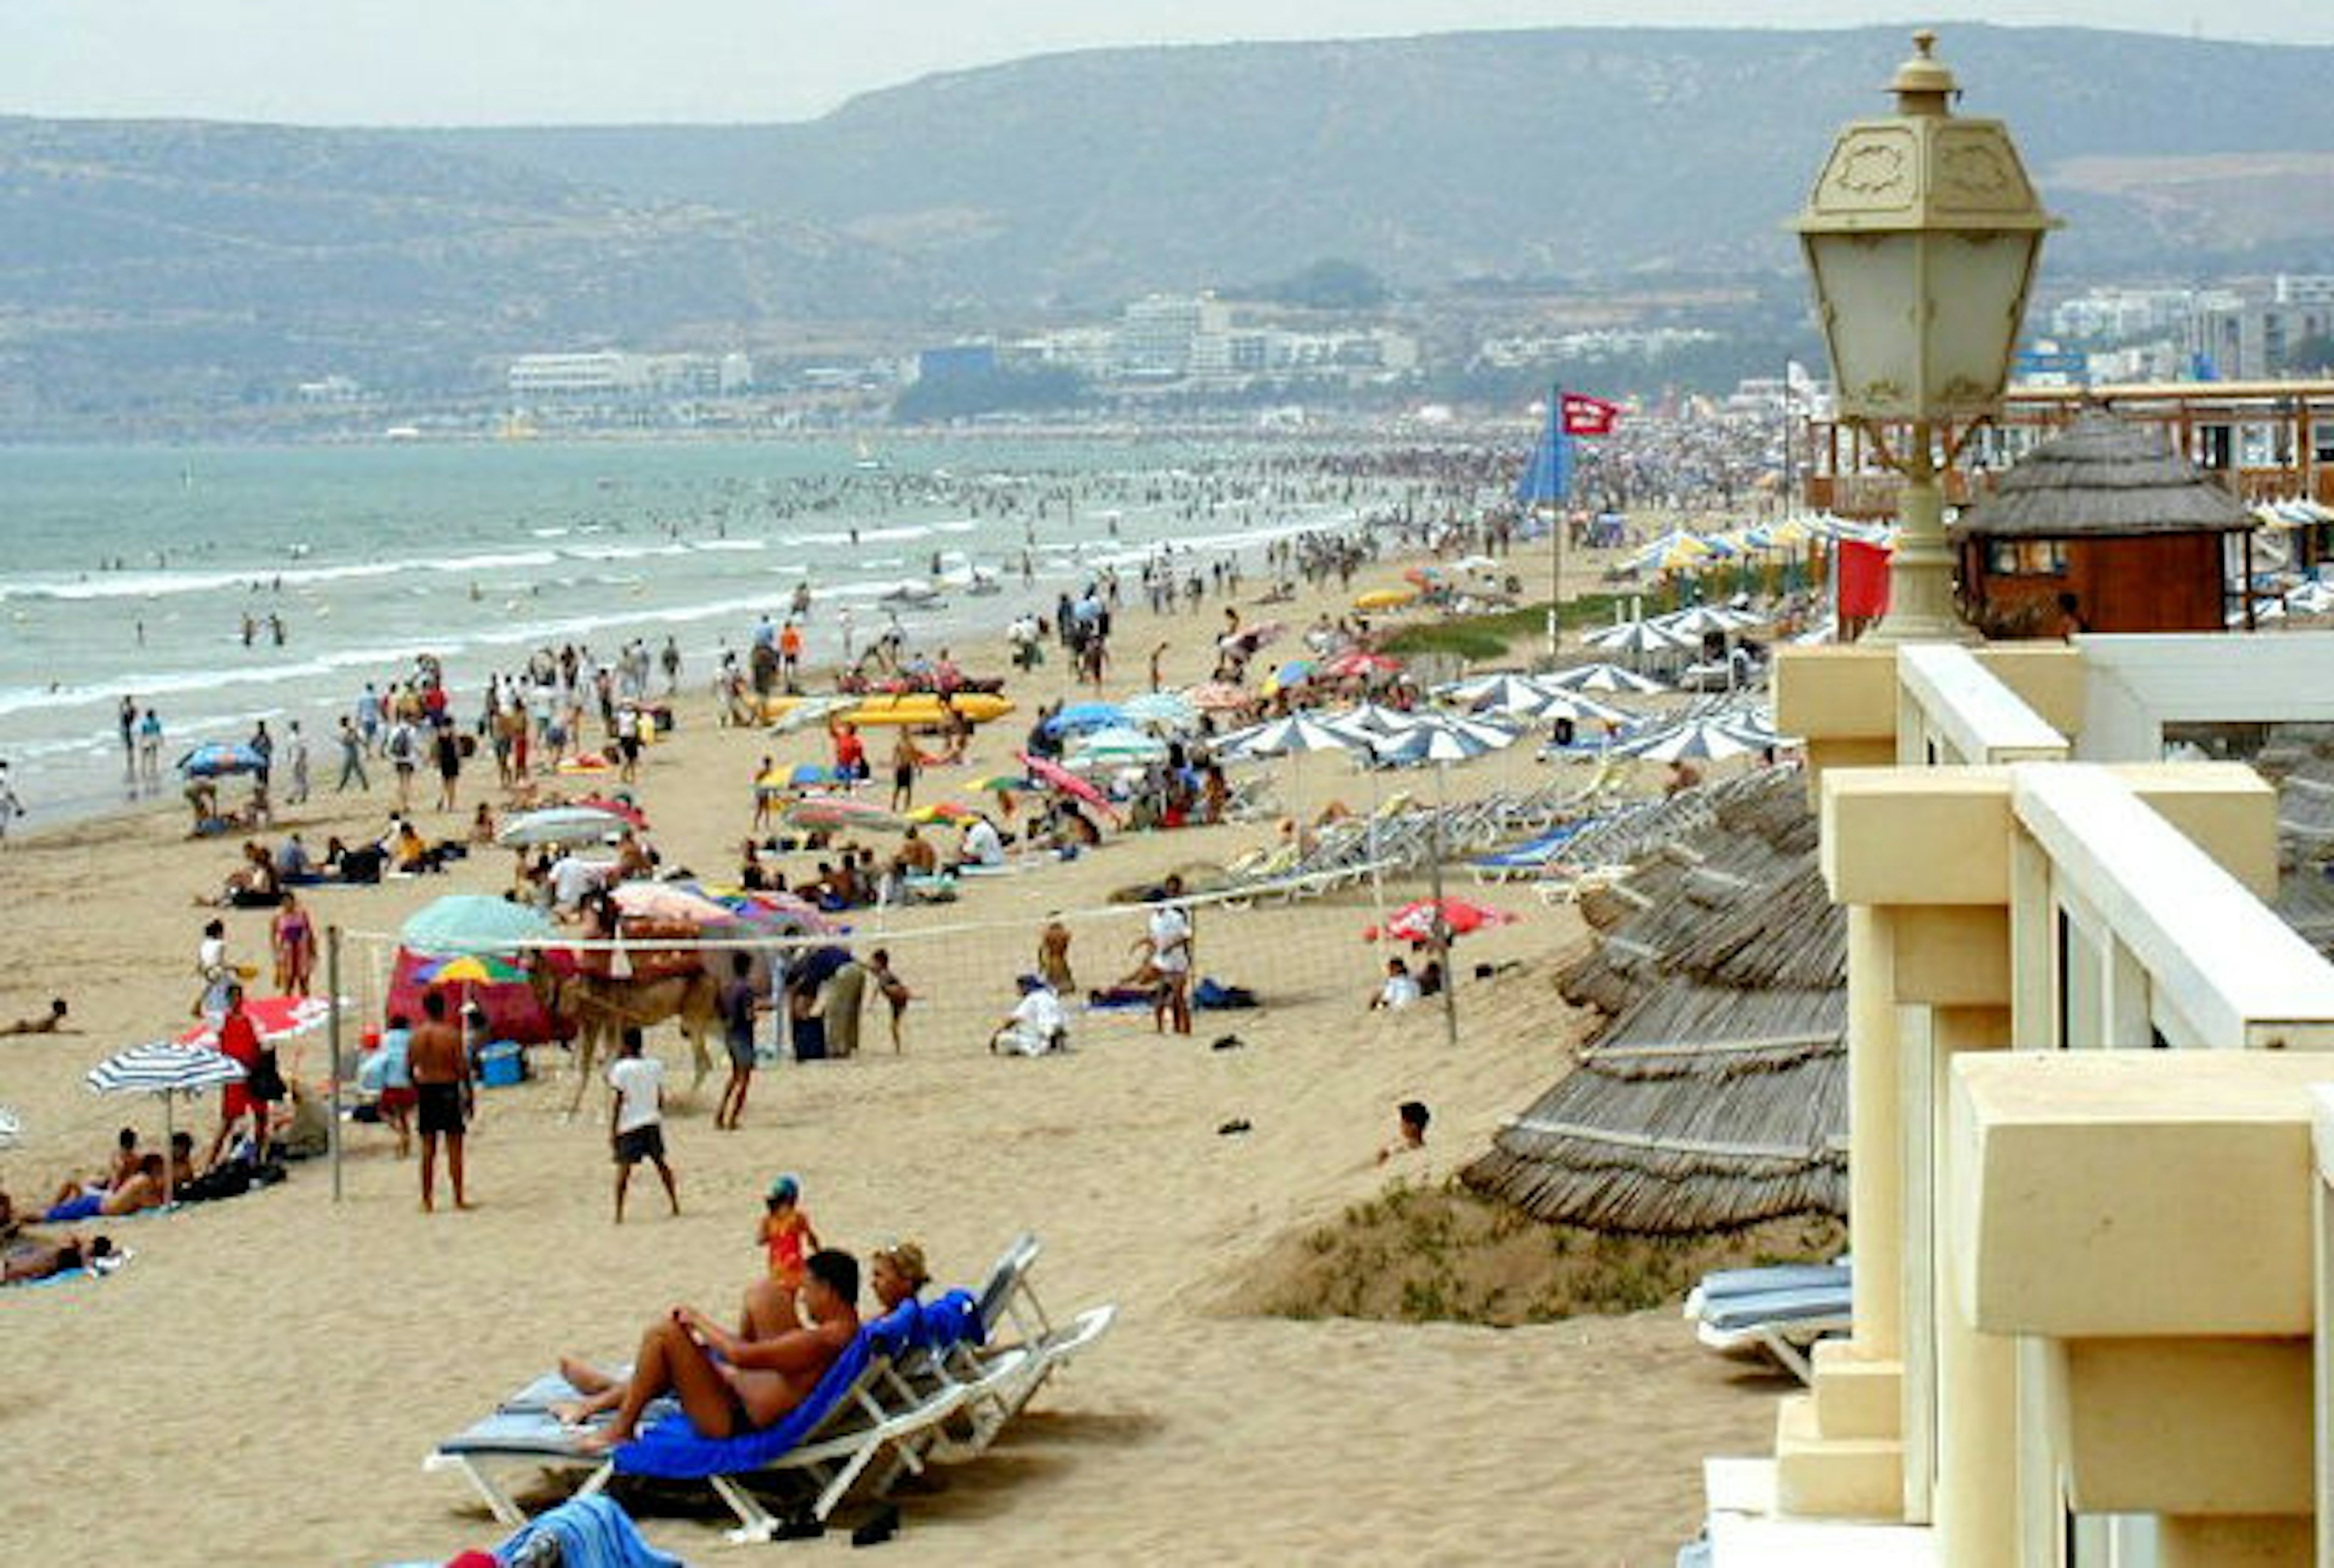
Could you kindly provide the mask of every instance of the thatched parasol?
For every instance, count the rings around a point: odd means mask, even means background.
[[[2126,420],[2101,409],[2082,413],[2064,433],[2037,447],[2000,477],[1992,492],[1964,508],[1949,530],[1953,539],[2070,539],[2252,530],[2259,522],[2236,496],[2177,455],[2163,429]]]

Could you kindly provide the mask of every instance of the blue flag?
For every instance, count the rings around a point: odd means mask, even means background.
[[[1518,505],[1528,511],[1535,507],[1559,505],[1568,498],[1573,466],[1572,438],[1562,432],[1558,417],[1562,400],[1560,393],[1549,397],[1548,422],[1518,483],[1515,496]]]

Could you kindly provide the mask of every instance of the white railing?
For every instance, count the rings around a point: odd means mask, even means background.
[[[1898,761],[1901,765],[1995,765],[2026,761],[2065,760],[2071,745],[1963,647],[1939,644],[1905,646],[1897,651],[1896,665],[1899,694]]]

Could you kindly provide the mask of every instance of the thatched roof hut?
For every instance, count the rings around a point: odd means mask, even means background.
[[[1567,1001],[1596,1005],[1610,1017],[1573,1070],[1499,1133],[1492,1149],[1462,1174],[1471,1188],[1519,1205],[1540,1217],[1621,1231],[1673,1234],[1724,1229],[1801,1213],[1846,1212],[1845,919],[1825,890],[1817,858],[1817,825],[1796,772],[1769,769],[1731,785],[1706,826],[1652,850],[1623,884],[1583,904],[1602,939],[1559,983]]]
[[[1953,538],[2072,539],[2251,531],[2258,522],[2236,495],[2179,456],[2162,425],[2127,420],[2098,408],[2080,414],[2064,432],[2035,447],[1997,479],[1992,490],[1963,509],[1949,531]]]
[[[2064,433],[2039,446],[1996,480],[1992,490],[1963,510],[1948,530],[1959,548],[1961,586],[1972,620],[1995,636],[2056,635],[2065,630],[2138,631],[2222,630],[2226,623],[2231,571],[2224,542],[2234,534],[2248,544],[2257,520],[2234,494],[2175,452],[2164,428],[2126,420],[2096,408],[2082,413]]]

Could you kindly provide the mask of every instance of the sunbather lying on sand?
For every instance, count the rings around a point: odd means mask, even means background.
[[[101,1235],[92,1240],[73,1235],[57,1242],[28,1238],[9,1244],[0,1255],[0,1284],[11,1284],[33,1282],[75,1271],[90,1264],[113,1255],[111,1239]]]
[[[9,1036],[55,1034],[64,1032],[64,1023],[68,1014],[68,1005],[62,997],[52,1000],[48,1015],[30,1018],[20,1018],[0,1027],[0,1036]]]
[[[801,1298],[810,1319],[805,1324],[792,1295],[766,1280],[748,1291],[739,1333],[732,1334],[693,1308],[679,1305],[643,1332],[631,1378],[619,1381],[574,1358],[562,1358],[561,1373],[586,1398],[551,1406],[554,1416],[571,1426],[612,1409],[614,1419],[578,1439],[580,1451],[605,1452],[632,1439],[647,1404],[665,1392],[675,1395],[698,1432],[721,1439],[776,1422],[809,1395],[858,1331],[858,1265],[849,1254],[829,1248],[812,1255]]]
[[[42,1217],[49,1223],[68,1223],[101,1216],[119,1217],[161,1206],[164,1191],[164,1157],[157,1152],[141,1157],[136,1175],[110,1186],[67,1182]]]

